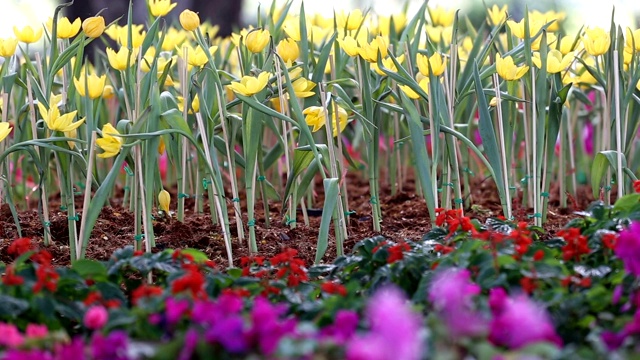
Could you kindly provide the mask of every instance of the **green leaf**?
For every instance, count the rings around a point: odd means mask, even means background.
[[[15,318],[21,314],[29,308],[29,302],[25,300],[16,298],[6,295],[0,295],[0,317],[11,317]]]
[[[618,152],[614,150],[606,150],[604,151],[600,151],[594,158],[591,170],[591,182],[593,195],[596,199],[599,197],[601,182],[609,167],[613,168],[615,174],[617,171],[618,164],[617,160]],[[626,157],[622,153],[622,166],[626,168],[627,166]],[[618,181],[623,181],[623,179],[618,179]]]
[[[105,266],[101,263],[97,261],[93,260],[84,259],[80,259],[72,262],[72,268],[82,277],[86,279],[89,278],[107,278],[107,270]]]
[[[295,181],[300,174],[306,169],[310,169],[309,166],[313,161],[315,157],[313,153],[309,151],[304,151],[299,149],[295,149],[293,156],[293,167],[292,172],[289,177],[288,177],[284,195],[284,203],[288,200],[292,186]]]
[[[319,263],[324,255],[328,246],[329,229],[333,213],[336,208],[339,197],[339,178],[328,178],[323,181],[325,194],[325,198],[318,238],[316,255],[315,260],[315,264]]]
[[[628,212],[637,207],[640,202],[640,193],[632,193],[634,194],[629,194],[622,197],[617,200],[613,207],[614,211],[623,212]]]
[[[187,248],[179,250],[184,254],[191,255],[196,263],[203,263],[209,260],[208,256],[203,252],[203,251],[191,248]]]

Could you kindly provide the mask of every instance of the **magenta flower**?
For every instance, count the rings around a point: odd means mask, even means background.
[[[89,308],[86,312],[84,316],[83,322],[85,326],[89,329],[95,330],[100,329],[107,323],[108,317],[108,312],[103,306],[99,305],[100,306],[93,306]]]
[[[352,338],[356,331],[359,321],[358,315],[356,312],[348,310],[339,310],[336,315],[334,323],[322,329],[320,333],[321,338],[330,339],[336,344],[340,345],[345,343]]]
[[[561,346],[562,342],[560,338],[556,333],[553,325],[546,310],[524,295],[513,298],[506,298],[504,290],[498,289],[494,289],[490,295],[490,304],[494,317],[490,324],[490,331],[489,340],[496,345],[503,346],[513,349],[517,349],[527,345],[542,342],[549,342]]]
[[[588,155],[592,155],[594,150],[594,141],[593,137],[594,131],[594,127],[592,123],[588,122],[586,122],[583,128],[582,135],[584,143],[584,147],[585,151]]]
[[[481,290],[479,286],[470,280],[470,274],[468,270],[450,269],[436,275],[430,288],[429,293],[429,299],[449,330],[452,337],[471,336],[477,335],[483,333],[486,329],[486,320],[481,313],[475,311],[473,301],[473,297],[479,294]]]
[[[114,331],[105,337],[99,333],[94,333],[91,345],[91,353],[94,360],[126,360],[130,358],[127,354],[128,342],[128,338],[126,332],[122,331]]]
[[[622,260],[625,266],[625,270],[629,273],[635,276],[640,276],[640,222],[632,222],[628,228],[620,232],[617,244],[615,250],[615,255]]]
[[[398,288],[388,287],[377,291],[367,304],[366,317],[370,325],[370,332],[364,335],[355,337],[347,344],[346,359],[351,360],[412,360],[422,358],[424,351],[423,341],[421,336],[422,322],[422,317],[413,312],[403,293]]]
[[[188,299],[176,299],[172,297],[168,297],[166,301],[166,320],[169,325],[174,325],[178,323],[184,314],[190,309],[191,305]]]
[[[28,338],[43,338],[47,336],[48,334],[48,329],[46,325],[40,325],[31,323],[27,325],[27,327],[25,333]]]
[[[0,321],[0,346],[4,346],[10,348],[18,347],[24,343],[24,336],[20,332],[15,325],[11,324],[1,323]]]

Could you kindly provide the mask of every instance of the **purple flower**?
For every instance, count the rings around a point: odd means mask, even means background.
[[[421,335],[422,325],[422,320],[420,316],[414,313],[400,290],[394,287],[388,287],[377,291],[367,304],[366,317],[370,325],[370,332],[362,336],[357,336],[348,343],[346,356],[348,360],[394,360],[398,359],[411,360],[422,358],[424,349]]]
[[[231,353],[238,354],[247,352],[248,348],[244,326],[244,321],[240,315],[232,315],[213,324],[206,330],[205,337],[206,341],[210,343],[218,343],[222,345],[225,350]]]
[[[54,357],[58,360],[67,360],[71,359],[78,360],[85,360],[85,345],[81,337],[75,337],[70,343],[64,344],[60,344],[56,345],[55,352],[56,356]]]
[[[584,124],[582,135],[584,143],[584,147],[585,151],[588,155],[592,155],[594,150],[594,140],[593,142],[594,127],[592,123],[588,122]]]
[[[190,309],[191,305],[188,299],[176,299],[172,297],[168,297],[166,301],[166,320],[169,325],[174,325],[178,323],[183,315]]]
[[[122,331],[114,331],[105,337],[99,333],[95,333],[92,339],[91,346],[91,351],[92,355],[95,360],[127,360],[128,358],[127,354],[128,340],[126,332]]]
[[[475,311],[473,301],[473,296],[479,294],[481,290],[479,286],[470,280],[470,274],[468,270],[450,269],[436,275],[430,288],[429,293],[429,299],[450,331],[452,337],[472,336],[477,335],[485,331],[486,327],[486,320],[480,313]]]
[[[178,357],[179,360],[187,360],[191,359],[196,348],[199,340],[199,336],[198,332],[194,329],[189,329],[185,335],[184,345],[182,348]]]
[[[195,304],[191,316],[193,322],[200,324],[213,324],[228,316],[240,313],[243,308],[243,301],[240,296],[233,294],[222,294],[215,302],[211,301],[200,301]]]
[[[292,335],[296,327],[296,323],[295,319],[280,319],[285,313],[287,309],[286,305],[282,304],[276,305],[271,304],[266,298],[259,297],[255,299],[251,314],[252,328],[249,335],[258,345],[261,352],[266,355],[270,355],[275,351],[280,340],[287,335]]]
[[[615,248],[615,253],[617,257],[621,259],[624,263],[626,271],[631,274],[636,276],[640,276],[640,222],[635,221],[628,228],[620,232],[617,244]]]
[[[341,345],[353,337],[356,331],[359,320],[358,315],[356,312],[348,310],[339,310],[336,315],[334,323],[331,325],[327,326],[320,331],[320,337],[324,339],[330,339],[337,344]]]
[[[10,349],[3,355],[2,359],[7,360],[53,360],[52,356],[49,352],[42,350],[24,350]]]
[[[603,341],[609,351],[614,351],[621,347],[627,335],[623,332],[618,334],[614,332],[609,331],[605,331],[600,335]]]
[[[614,305],[618,304],[623,294],[623,289],[622,285],[617,285],[614,289],[614,290],[612,294],[612,300],[611,300]]]
[[[490,331],[489,340],[495,344],[514,349],[520,348],[530,344],[546,341],[561,346],[562,342],[556,333],[554,328],[545,309],[540,306],[524,295],[519,296],[515,298],[499,299],[500,295],[500,291],[496,291],[496,295],[494,295],[494,305],[491,305],[494,317],[490,324]]]

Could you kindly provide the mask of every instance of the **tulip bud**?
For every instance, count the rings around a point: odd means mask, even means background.
[[[186,9],[180,14],[179,19],[180,23],[185,30],[189,31],[193,31],[197,29],[200,25],[200,20],[198,14],[190,10]]]
[[[277,52],[282,58],[285,63],[288,63],[294,61],[298,58],[300,51],[298,46],[296,42],[292,39],[282,39],[277,46]]]
[[[163,189],[159,194],[158,197],[159,205],[162,211],[163,211],[167,214],[169,214],[169,210],[170,200],[171,200],[169,192]]]
[[[101,36],[105,29],[105,19],[101,16],[97,16],[93,17],[90,17],[84,20],[82,24],[82,28],[86,35],[91,38],[97,38]]]
[[[157,150],[159,155],[161,155],[165,152],[166,146],[166,145],[163,138],[161,137],[160,136],[159,144]]]
[[[257,29],[248,33],[245,39],[245,44],[249,50],[253,53],[258,53],[262,51],[266,47],[269,42],[270,38],[270,34],[268,30]]]

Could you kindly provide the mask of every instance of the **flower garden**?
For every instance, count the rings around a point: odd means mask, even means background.
[[[0,206],[0,355],[4,359],[525,359],[636,359],[640,350],[640,157],[638,153],[640,117],[640,31],[612,24],[607,30],[586,25],[574,34],[566,32],[564,12],[526,10],[523,19],[513,19],[507,6],[488,5],[477,24],[462,12],[424,4],[416,13],[376,14],[367,10],[338,11],[327,19],[289,1],[258,9],[257,23],[226,38],[188,9],[173,23],[165,18],[177,5],[170,0],[148,0],[148,22],[133,25],[131,10],[120,19],[62,17],[63,3],[48,23],[14,27],[15,37],[0,39]]]

